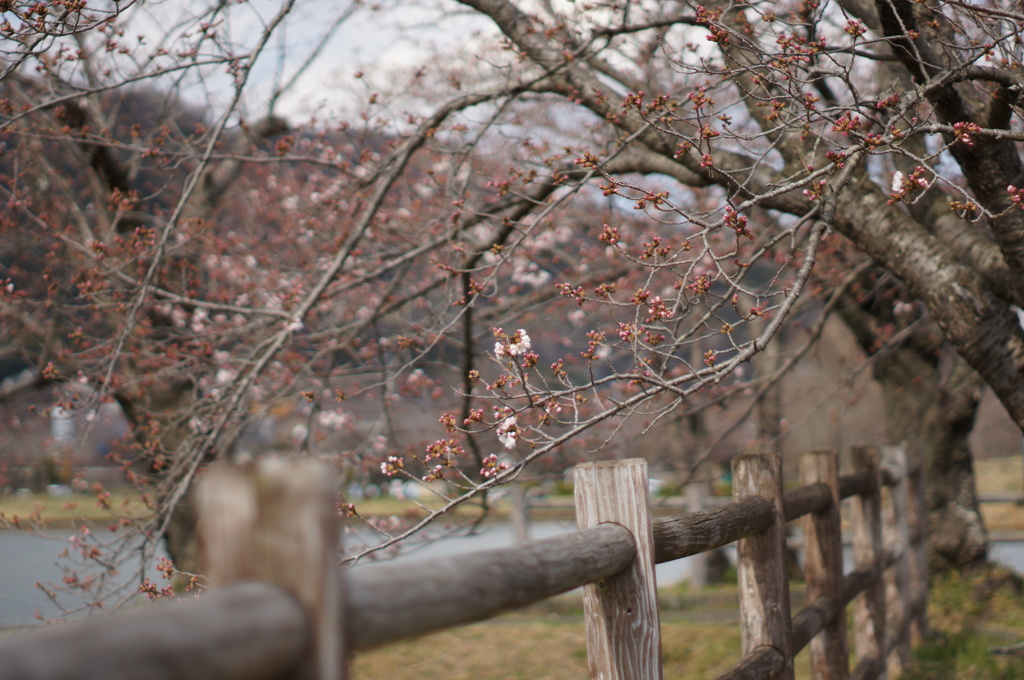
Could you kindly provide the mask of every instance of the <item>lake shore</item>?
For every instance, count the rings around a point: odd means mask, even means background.
[[[135,520],[147,517],[150,513],[139,491],[130,488],[113,491],[101,502],[94,493],[78,493],[67,496],[52,496],[44,493],[25,496],[15,494],[0,497],[0,529],[77,527],[82,524],[103,527],[126,520]],[[999,502],[984,502],[981,507],[986,524],[994,540],[1021,540],[1024,536],[1024,503],[1008,499],[1024,498],[1024,461],[1018,456],[975,461],[977,487],[980,498],[1000,498]],[[415,500],[379,497],[355,501],[357,513],[366,518],[397,517],[411,519],[424,517],[430,511],[443,507],[440,499]],[[530,500],[530,519],[535,521],[554,520],[575,520],[572,496],[560,495]],[[653,511],[656,517],[684,513],[685,507],[681,498],[652,498]],[[512,509],[508,497],[499,500],[486,510],[489,519],[509,519]],[[466,519],[478,517],[482,512],[480,506],[471,502],[456,509],[457,516]]]

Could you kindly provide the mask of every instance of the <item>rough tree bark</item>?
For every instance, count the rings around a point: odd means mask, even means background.
[[[890,279],[888,287],[883,281],[875,281],[873,294],[858,301],[851,295],[844,296],[839,308],[842,317],[862,347],[872,358],[873,375],[882,387],[888,434],[892,441],[920,447],[926,468],[927,490],[926,500],[930,518],[929,550],[932,572],[976,566],[986,561],[988,537],[976,495],[972,453],[968,441],[976,416],[984,381],[964,360],[943,343],[939,330],[925,318],[906,331],[906,339],[894,347],[878,347],[878,327],[886,322],[893,323],[892,297],[885,295],[896,287]],[[865,278],[874,278],[878,272],[868,272]]]

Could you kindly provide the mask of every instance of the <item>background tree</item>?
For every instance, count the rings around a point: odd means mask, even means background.
[[[157,514],[136,536],[165,536],[178,567],[191,570],[188,485],[214,457],[244,451],[245,434],[281,402],[296,404],[295,451],[330,447],[347,474],[450,481],[444,507],[411,526],[381,527],[384,546],[396,543],[461,503],[476,502],[536,461],[594,453],[677,414],[723,401],[745,389],[732,374],[764,349],[796,309],[842,309],[864,343],[885,342],[889,316],[930,333],[901,336],[946,395],[938,412],[959,435],[969,430],[979,380],[991,386],[1018,425],[1024,425],[1024,337],[1014,309],[1021,306],[1022,219],[1019,100],[1022,14],[1007,2],[966,6],[952,2],[559,3],[475,0],[330,9],[302,4],[193,6],[193,15],[171,21],[160,4],[77,6],[14,2],[0,28],[3,44],[2,190],[8,206],[2,233],[4,352],[30,369],[4,391],[50,382],[84,384],[89,390],[68,393],[68,407],[114,398],[132,424],[135,446],[122,455],[152,499]],[[426,66],[368,67],[340,74],[346,109],[283,120],[283,103],[327,94],[316,68],[360,21],[381,25],[430,57]],[[967,448],[933,445],[929,451],[937,489],[955,476],[958,491],[936,495],[976,512]],[[424,413],[442,424],[421,443],[401,432],[394,414]],[[892,276],[902,282],[898,298],[869,294]],[[435,33],[466,36],[458,45],[422,47]],[[952,561],[964,564],[984,555],[973,547]],[[865,256],[884,272],[863,274]],[[906,437],[894,416],[890,435]],[[811,283],[822,299],[802,298]]]
[[[568,92],[654,153],[677,161],[676,179],[691,186],[711,181],[727,190],[729,200],[751,202],[778,214],[807,215],[798,193],[819,205],[818,225],[835,228],[905,284],[926,312],[948,341],[994,389],[1019,425],[1020,327],[1014,309],[1021,291],[1009,272],[1020,233],[1020,159],[1014,143],[1020,74],[1019,16],[997,5],[969,9],[944,3],[802,3],[783,8],[747,3],[652,8],[648,14],[637,4],[622,5],[622,19],[590,31],[566,29],[566,38],[586,56],[570,62],[552,51],[554,26],[580,26],[581,11],[561,16],[553,7],[532,17],[506,1],[466,3],[488,14],[537,66],[552,72],[553,92]],[[947,517],[969,513],[946,556],[962,565],[984,556],[984,533],[975,501],[968,453],[963,443],[973,421],[979,385],[966,365],[951,361],[944,378],[926,380],[908,409],[893,409],[893,436],[906,433],[904,413],[935,402],[940,426],[931,430],[952,435],[928,446],[934,481],[932,506]],[[597,46],[627,49],[646,31],[655,34],[653,54],[662,53],[676,83],[637,77],[624,60],[601,55]],[[627,115],[611,116],[609,82],[637,93],[643,89],[660,95],[650,103],[627,97]],[[709,54],[687,40],[694,25],[706,27],[705,38],[718,49]],[[936,374],[941,344],[933,341],[921,356],[931,376]],[[707,106],[710,91],[725,105]],[[690,49],[704,59],[689,58]]]

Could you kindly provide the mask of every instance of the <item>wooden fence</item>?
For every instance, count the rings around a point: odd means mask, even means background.
[[[809,453],[800,461],[800,487],[784,492],[778,455],[740,457],[733,462],[733,504],[652,521],[645,463],[641,460],[585,464],[576,469],[578,532],[501,549],[431,560],[427,563],[374,565],[338,573],[333,565],[338,533],[330,477],[312,461],[261,461],[251,467],[211,469],[200,492],[212,589],[197,600],[142,607],[92,623],[0,637],[0,680],[104,679],[109,680],[247,680],[301,678],[324,680],[346,677],[349,653],[480,620],[583,586],[588,653],[593,678],[654,679],[663,677],[654,566],[737,542],[742,658],[719,679],[793,678],[793,656],[808,646],[814,679],[883,678],[909,661],[911,637],[924,631],[927,584],[921,465],[908,462],[901,448],[855,450],[855,473],[839,476],[835,454]],[[786,552],[786,523],[802,517],[808,605],[791,617]],[[854,497],[851,514],[855,569],[843,574],[840,498]],[[854,667],[851,673],[845,605],[854,601]]]

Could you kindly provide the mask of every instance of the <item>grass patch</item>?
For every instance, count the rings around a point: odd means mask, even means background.
[[[589,677],[581,596],[578,592],[557,597],[485,622],[441,632],[357,655],[353,661],[351,677],[355,680],[422,680],[517,679],[560,680]],[[676,587],[660,589],[660,609],[664,675],[675,680],[712,680],[741,659],[736,585],[720,585],[697,591]],[[809,677],[806,659],[797,658],[798,676]]]
[[[1024,597],[1014,585],[1008,571],[999,566],[972,575],[950,574],[937,578],[932,585],[928,610],[931,634],[915,651],[915,666],[906,677],[910,680],[952,680],[962,678],[977,680],[1010,680],[1024,677],[1024,653],[1016,655],[1000,655],[991,653],[993,648],[1005,647],[1024,640]]]
[[[1024,506],[1016,503],[987,503],[979,505],[987,530],[992,531],[1024,531]]]
[[[486,622],[447,631],[357,655],[353,664],[353,680],[406,680],[535,679],[540,680],[588,677],[584,623],[578,594],[568,595]],[[929,607],[930,636],[915,649],[914,666],[903,677],[912,680],[1009,680],[1024,677],[1024,656],[1003,656],[990,653],[993,648],[1007,646],[1024,639],[1024,599],[1000,567],[970,576],[955,574],[938,578],[933,585]],[[705,592],[662,592],[661,629],[665,677],[677,680],[712,680],[740,659],[739,627],[735,617],[735,586],[718,586]],[[807,650],[796,657],[796,678],[810,679]],[[683,606],[668,604],[683,595]]]
[[[587,667],[585,633],[582,618],[550,614],[533,620],[523,620],[521,616],[502,617],[493,621],[459,628],[358,655],[354,660],[352,676],[355,680],[373,680],[384,678],[391,680],[469,680],[493,678],[504,680],[560,680],[590,677]],[[739,659],[740,639],[736,624],[703,624],[674,620],[663,622],[662,630],[665,676],[682,680],[709,680],[727,669]]]
[[[106,500],[108,507],[99,504],[95,494],[73,494],[69,496],[59,497],[42,494],[23,496],[14,495],[0,498],[0,526],[30,527],[42,524],[49,526],[73,526],[81,523],[100,524],[115,522],[121,517],[136,518],[147,516],[150,512],[142,502],[139,494],[133,491],[112,492]]]
[[[463,627],[400,643],[359,655],[353,660],[352,675],[353,679],[426,680],[434,678],[452,680],[471,680],[485,678],[552,680],[575,677],[587,677],[586,650],[581,621],[518,621],[506,623],[498,619],[490,622]]]
[[[982,459],[975,459],[974,466],[978,491],[982,494],[994,494],[1021,493],[1024,485],[1024,459],[1018,455],[1005,457]]]

